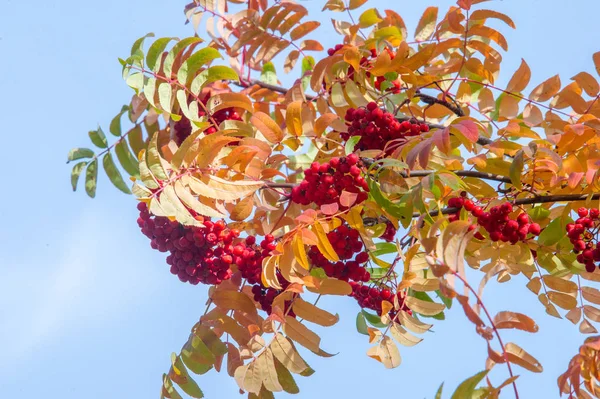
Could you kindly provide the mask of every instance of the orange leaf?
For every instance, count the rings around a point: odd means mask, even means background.
[[[334,315],[326,311],[321,309],[314,305],[305,301],[297,296],[293,303],[293,310],[297,317],[301,318],[316,324],[327,327],[332,326],[339,321],[339,315]]]
[[[561,83],[559,75],[556,75],[539,84],[536,88],[535,87],[529,96],[530,99],[534,101],[544,102],[548,100],[554,96],[559,90],[561,86]]]
[[[496,328],[503,329],[517,329],[533,333],[538,331],[538,327],[534,320],[523,314],[514,312],[504,311],[500,311],[494,318],[494,323]]]
[[[258,316],[256,308],[253,301],[245,294],[238,291],[234,291],[221,289],[216,289],[212,295],[211,298],[215,305],[224,309],[235,310],[240,310],[248,314],[256,317]]]
[[[299,136],[303,135],[302,117],[301,115],[303,103],[302,101],[294,101],[288,105],[286,113],[286,123],[288,130],[292,135]]]
[[[435,31],[438,14],[438,7],[428,7],[424,12],[416,28],[415,33],[415,40],[420,41],[426,40],[430,38]]]
[[[531,76],[531,70],[523,58],[519,67],[509,82],[507,86],[506,90],[510,92],[520,92],[524,90],[527,86],[530,80]]]
[[[590,74],[586,72],[581,72],[571,78],[572,80],[576,81],[579,86],[590,96],[596,96],[600,90],[600,86],[595,78]]]
[[[235,221],[240,221],[244,220],[249,217],[252,212],[254,208],[254,201],[252,195],[239,201],[234,207],[230,214],[231,219]]]
[[[284,135],[281,129],[277,123],[268,115],[262,112],[257,112],[251,117],[250,122],[251,124],[257,127],[257,128],[269,142],[274,143],[279,143],[283,139]]]
[[[549,291],[548,296],[549,300],[561,308],[567,310],[574,309],[577,305],[577,299],[570,295],[564,293],[553,291]]]
[[[471,20],[481,20],[491,18],[497,19],[501,20],[514,29],[515,25],[511,18],[504,14],[495,11],[482,9],[480,10],[475,10],[471,15]]]
[[[320,346],[320,337],[296,319],[290,316],[286,316],[283,326],[283,331],[289,338],[308,349],[317,354],[321,351]]]
[[[543,371],[543,367],[534,357],[529,354],[524,350],[517,345],[510,342],[505,346],[505,350],[509,361],[526,369],[533,372],[539,373]]]
[[[292,41],[295,41],[299,39],[308,34],[320,26],[320,22],[314,21],[308,21],[298,26],[291,31],[290,34]]]

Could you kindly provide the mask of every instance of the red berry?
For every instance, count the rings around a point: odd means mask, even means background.
[[[577,210],[577,215],[578,213],[579,217],[586,217],[588,214],[588,209],[584,208],[585,207],[581,207]]]
[[[528,228],[529,233],[533,234],[533,235],[537,236],[540,234],[541,230],[540,225],[536,223],[533,223],[529,225],[529,230]]]

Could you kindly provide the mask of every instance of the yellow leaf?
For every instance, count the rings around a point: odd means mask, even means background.
[[[197,194],[216,199],[226,201],[234,201],[248,196],[252,194],[262,187],[263,187],[265,183],[261,181],[249,181],[245,180],[241,181],[229,181],[213,175],[207,175],[207,183],[195,178],[190,179],[190,186]]]
[[[509,361],[526,369],[533,372],[540,373],[543,371],[543,367],[534,357],[529,354],[524,350],[517,345],[510,342],[505,346],[505,350]]]
[[[360,63],[361,55],[357,47],[353,46],[349,46],[345,51],[343,57],[345,62],[349,64],[353,67],[355,71],[359,71],[360,69]]]
[[[402,345],[410,347],[415,345],[421,342],[423,338],[419,338],[413,335],[408,332],[401,326],[397,323],[393,322],[390,330],[393,337]]]
[[[338,295],[343,296],[348,295],[352,293],[352,288],[346,281],[331,278],[327,278],[320,281],[318,287],[312,288],[307,287],[309,291],[321,294],[322,295]]]
[[[303,373],[310,368],[303,359],[290,341],[290,340],[280,333],[276,333],[274,338],[269,347],[272,350],[275,357],[285,368],[294,373],[299,374]]]
[[[359,17],[359,24],[361,28],[367,28],[378,23],[382,21],[382,20],[379,16],[377,9],[373,8],[372,8],[363,12]]]
[[[339,315],[334,315],[326,311],[321,309],[314,305],[305,301],[297,296],[293,303],[293,308],[294,312],[298,317],[317,324],[327,327],[332,326],[339,321]]]
[[[240,221],[244,220],[250,216],[254,207],[254,201],[252,196],[248,196],[237,203],[231,211],[230,214],[231,219],[235,221]]]
[[[258,316],[256,307],[251,299],[245,294],[241,292],[221,289],[218,289],[213,292],[211,299],[215,305],[224,309],[233,310],[240,310],[255,318]]]
[[[415,31],[415,40],[419,41],[423,41],[429,39],[435,31],[438,14],[438,7],[428,7],[424,12],[422,16],[419,21]]]
[[[250,123],[254,125],[270,143],[280,143],[284,136],[283,132],[277,123],[268,115],[264,113],[259,111],[254,114],[250,119]]]
[[[283,327],[284,333],[291,339],[316,354],[320,354],[320,337],[304,325],[294,318],[286,315]]]
[[[424,323],[402,310],[398,312],[397,321],[403,326],[410,331],[416,333],[422,334],[428,331],[432,328],[433,325]]]
[[[318,222],[313,225],[314,232],[316,233],[318,240],[317,246],[322,255],[329,260],[333,262],[339,261],[339,257],[332,246],[320,222]]]
[[[244,390],[248,392],[257,394],[260,392],[262,384],[262,376],[258,365],[256,361],[253,361],[248,364],[237,368],[234,374],[235,379],[240,389]]]
[[[210,113],[213,114],[218,111],[225,108],[241,108],[249,112],[253,112],[253,108],[252,103],[249,98],[245,95],[240,93],[229,93],[225,92],[223,93],[211,96],[207,104],[207,108]]]
[[[399,351],[397,347],[394,343],[392,339],[386,336],[383,337],[377,346],[370,348],[366,355],[382,363],[385,367],[389,369],[394,368],[399,366],[401,362],[401,359]]]
[[[421,300],[414,297],[408,296],[405,300],[405,305],[412,310],[416,312],[425,316],[434,316],[442,312],[446,307],[442,304]]]
[[[302,101],[294,101],[288,105],[286,113],[286,125],[288,130],[292,135],[299,136],[303,135],[302,118],[301,114],[303,103]]]
[[[550,275],[545,275],[542,277],[546,286],[554,290],[566,293],[573,293],[578,291],[578,285],[570,280],[565,280],[565,279]]]
[[[574,309],[577,305],[577,299],[574,297],[564,293],[553,291],[549,291],[548,296],[549,300],[561,308],[567,310]]]
[[[307,256],[305,247],[301,235],[295,235],[293,242],[293,250],[295,257],[296,261],[304,268],[308,270],[310,267]]]
[[[331,126],[334,121],[341,120],[339,116],[333,113],[326,113],[319,117],[315,122],[314,131],[317,136],[321,136],[329,126]]]
[[[265,389],[271,392],[278,392],[283,391],[283,388],[279,382],[275,365],[272,351],[267,348],[267,349],[260,354],[256,360],[258,368],[261,372],[262,380]]]
[[[561,83],[559,75],[555,75],[542,83],[535,88],[533,90],[529,96],[530,99],[534,101],[544,102],[547,101],[555,95],[559,90],[561,86]]]

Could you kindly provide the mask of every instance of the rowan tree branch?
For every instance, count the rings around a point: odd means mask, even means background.
[[[455,171],[449,171],[460,177],[472,177],[502,182],[505,183],[511,183],[510,177],[489,173],[467,170],[459,170]],[[402,171],[397,173],[405,178],[418,177],[424,177],[437,172],[433,170],[419,170],[415,171]],[[278,188],[291,189],[298,185],[295,183],[286,183],[266,182],[266,186],[270,188]],[[362,159],[367,161],[367,165],[373,162],[373,160],[367,159]]]
[[[564,202],[584,201],[588,199],[596,200],[600,199],[600,193],[588,194],[574,194],[556,195],[538,196],[531,198],[518,199],[511,203],[516,206],[521,205],[528,205],[545,203]],[[441,214],[451,214],[457,212],[459,208],[452,208],[448,207],[441,210]],[[440,210],[436,210],[428,213],[431,216],[436,216],[440,214]],[[422,215],[419,213],[413,213],[413,218],[417,218]]]
[[[448,101],[436,98],[436,97],[418,92],[415,95],[415,97],[419,98],[425,103],[429,105],[438,104],[443,106],[451,111],[456,115],[460,117],[465,116],[464,111],[458,106],[454,104],[450,104]]]

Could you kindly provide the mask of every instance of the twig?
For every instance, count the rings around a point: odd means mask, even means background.
[[[596,200],[600,199],[600,193],[593,193],[588,194],[581,194],[559,195],[538,196],[533,198],[528,198],[515,200],[512,204],[516,206],[521,205],[526,205],[555,202],[578,201],[584,201],[588,199]],[[442,214],[451,214],[460,210],[457,208],[443,208],[441,211]],[[440,214],[440,210],[436,210],[428,213],[431,216],[436,216]],[[417,218],[422,215],[419,213],[413,213],[413,218]]]
[[[443,106],[451,111],[456,115],[460,117],[465,116],[464,111],[459,107],[455,105],[451,104],[447,101],[442,99],[439,99],[433,96],[417,92],[414,97],[420,98],[423,102],[429,105],[438,104]]]

